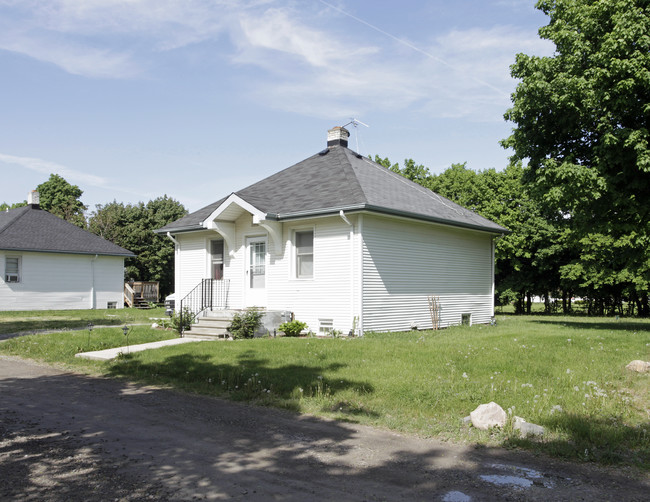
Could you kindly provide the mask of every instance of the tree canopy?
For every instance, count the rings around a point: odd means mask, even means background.
[[[648,291],[650,284],[650,97],[650,0],[540,0],[536,6],[550,17],[549,24],[539,30],[540,36],[555,43],[556,51],[552,57],[538,57],[519,54],[511,69],[512,75],[520,81],[512,98],[513,105],[504,116],[515,124],[512,135],[502,143],[514,150],[513,161],[527,161],[524,177],[525,184],[544,206],[549,218],[565,228],[565,239],[575,252],[560,270],[561,278],[581,288],[604,304],[611,298],[619,305],[624,296],[637,303],[642,314],[648,315]]]
[[[79,200],[83,192],[78,186],[69,184],[63,177],[56,174],[51,174],[48,181],[44,182],[37,186],[40,200],[39,204],[41,208],[53,214],[82,228],[86,228],[86,221],[84,213],[87,207]]]
[[[180,203],[165,195],[145,203],[141,202],[133,205],[115,201],[104,205],[97,205],[89,219],[89,230],[98,235],[135,253],[136,258],[127,258],[125,265],[125,279],[159,281],[161,294],[166,295],[172,291],[174,275],[174,245],[167,237],[156,234],[152,231],[187,214],[185,207]]]

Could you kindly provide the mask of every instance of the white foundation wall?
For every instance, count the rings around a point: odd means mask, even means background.
[[[107,308],[109,302],[114,302],[117,308],[123,308],[124,268],[124,261],[123,257],[30,252],[0,252],[0,310],[49,310]],[[5,259],[7,255],[20,257],[20,283],[5,283]]]
[[[493,257],[491,236],[485,233],[432,224],[418,223],[395,219],[363,215],[363,331],[394,331],[409,330],[413,324],[422,329],[432,328],[432,321],[428,303],[428,295],[438,296],[440,305],[440,327],[461,324],[462,314],[471,314],[471,324],[488,323],[493,315]]]

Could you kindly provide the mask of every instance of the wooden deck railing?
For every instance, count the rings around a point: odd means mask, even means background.
[[[124,284],[124,297],[126,305],[130,307],[137,306],[138,303],[146,303],[148,302],[159,303],[160,299],[159,286],[159,282],[149,281],[134,281]]]

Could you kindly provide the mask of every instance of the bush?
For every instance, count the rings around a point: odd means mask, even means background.
[[[286,322],[282,324],[278,327],[279,330],[285,333],[285,335],[290,337],[299,336],[302,331],[307,328],[307,324],[300,321],[294,320],[292,321]]]
[[[228,330],[234,339],[253,338],[255,331],[259,328],[263,314],[263,311],[252,308],[247,310],[243,313],[236,313],[233,318]]]
[[[192,323],[194,322],[195,316],[192,312],[188,307],[183,307],[182,324],[182,330],[181,327],[181,317],[180,312],[174,312],[170,318],[170,323],[172,328],[180,334],[185,331],[191,330]]]

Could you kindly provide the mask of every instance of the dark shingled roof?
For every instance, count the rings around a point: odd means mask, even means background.
[[[130,257],[135,255],[129,251],[41,209],[29,205],[0,213],[0,250],[19,251],[28,251],[121,256]]]
[[[239,191],[235,194],[273,219],[283,220],[337,213],[341,210],[348,211],[358,211],[363,210],[407,217],[496,233],[503,233],[509,230],[397,174],[341,145],[331,147],[267,178]],[[203,221],[228,198],[224,198],[161,228],[156,232],[175,232],[201,229]]]

